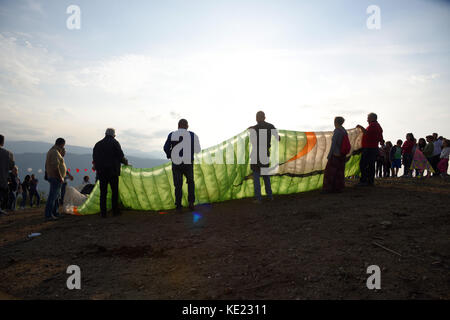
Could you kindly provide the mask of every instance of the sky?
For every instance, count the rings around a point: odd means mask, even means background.
[[[241,132],[255,123],[255,113],[262,109],[266,114],[266,120],[280,129],[303,131],[332,131],[334,116],[344,116],[346,128],[365,125],[368,112],[377,112],[386,140],[397,140],[412,131],[419,138],[435,132],[450,138],[449,120],[450,90],[450,2],[415,0],[378,1],[222,0],[109,1],[97,0],[82,1],[48,0],[0,0],[0,131],[7,139],[52,142],[58,137],[65,137],[67,144],[90,147],[102,138],[107,127],[113,127],[122,147],[162,155],[162,147],[169,132],[176,129],[179,118],[187,118],[191,129],[198,135],[203,148],[215,145]],[[72,14],[66,10],[71,4],[80,7],[80,29],[68,29],[67,22]],[[372,14],[366,11],[371,4],[380,8],[380,29],[369,29],[366,22]]]

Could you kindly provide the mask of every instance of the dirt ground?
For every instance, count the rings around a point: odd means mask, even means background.
[[[324,195],[319,191],[276,197],[274,201],[256,205],[249,199],[197,206],[195,213],[186,212],[181,214],[170,211],[166,213],[125,211],[122,216],[102,219],[98,216],[67,216],[55,222],[43,222],[43,208],[23,210],[0,218],[0,298],[9,299],[257,299],[450,299],[450,211],[449,207],[450,183],[449,179],[398,179],[378,179],[375,187],[356,187],[354,181],[348,181],[345,193]],[[81,290],[68,290],[66,286],[67,275],[66,270],[69,265],[78,265],[81,269]],[[381,269],[381,290],[369,290],[366,286],[368,265],[378,265]],[[41,236],[29,239],[28,234],[39,232]]]

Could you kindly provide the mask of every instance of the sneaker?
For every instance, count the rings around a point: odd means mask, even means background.
[[[181,207],[177,207],[176,210],[177,213],[182,213],[183,212],[183,208]]]
[[[194,203],[190,203],[189,205],[189,209],[192,211],[196,210],[195,209]]]
[[[366,182],[359,182],[359,183],[355,185],[359,187],[364,186],[368,186],[368,183]]]
[[[257,204],[262,204],[262,201],[258,199],[254,199],[253,201],[252,199],[252,203]]]
[[[0,215],[8,215],[7,212],[1,209],[0,210]]]

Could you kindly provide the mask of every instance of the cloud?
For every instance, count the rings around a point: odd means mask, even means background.
[[[15,121],[4,120],[0,120],[0,125],[3,135],[8,138],[10,137],[14,137],[14,140],[23,139],[28,139],[30,136],[35,138],[36,140],[40,139],[45,131],[43,127],[39,125],[32,125],[26,122],[22,123]],[[3,111],[2,114],[6,114]]]
[[[415,84],[423,84],[434,80],[439,78],[440,76],[440,74],[434,73],[432,74],[425,74],[411,75],[408,79],[410,83]]]
[[[27,0],[25,5],[23,6],[24,8],[32,11],[33,12],[38,13],[41,15],[46,16],[46,15],[42,7],[42,5],[40,2],[33,0]]]
[[[0,83],[4,87],[10,87],[15,90],[28,91],[35,93],[39,92],[38,88],[41,83],[52,76],[56,72],[55,68],[55,64],[58,59],[55,55],[50,55],[45,48],[33,47],[30,41],[10,36],[6,36],[0,32]]]

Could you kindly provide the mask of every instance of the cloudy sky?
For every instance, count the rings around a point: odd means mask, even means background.
[[[122,146],[147,152],[160,151],[168,133],[176,128],[178,119],[182,117],[189,120],[190,128],[199,135],[202,147],[212,146],[240,132],[255,122],[255,111],[264,110],[268,120],[278,128],[302,131],[332,131],[334,115],[346,117],[345,127],[351,128],[359,124],[365,125],[367,112],[377,112],[387,140],[403,138],[408,131],[419,137],[434,132],[450,137],[450,76],[450,3],[446,1],[377,1],[224,0],[106,1],[25,0],[17,1],[0,0],[0,132],[10,140],[27,140],[52,142],[59,136],[65,137],[68,144],[90,147],[103,136],[106,127],[115,127]],[[369,5],[378,5],[381,15],[381,29],[368,29],[366,22],[370,15],[365,11]],[[69,29],[67,7],[77,5],[81,10],[80,29]]]

